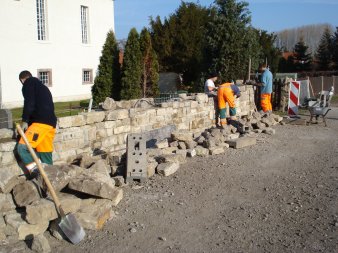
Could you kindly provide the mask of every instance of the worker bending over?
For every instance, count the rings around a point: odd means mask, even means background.
[[[230,117],[231,120],[236,120],[236,111],[235,98],[240,96],[240,91],[238,87],[232,82],[228,82],[221,84],[218,89],[218,104],[220,112],[220,117],[221,127],[223,127],[227,125],[226,112],[226,105],[227,103],[229,107]]]
[[[53,149],[53,140],[55,135],[57,119],[54,112],[54,106],[52,96],[47,86],[46,86],[38,79],[32,76],[29,71],[22,71],[19,76],[19,79],[22,84],[22,92],[24,99],[24,103],[21,126],[30,144],[36,151],[42,163],[53,165],[52,155]],[[37,177],[39,173],[36,165],[23,139],[21,138],[18,145],[18,153],[20,156],[28,171],[31,178]]]

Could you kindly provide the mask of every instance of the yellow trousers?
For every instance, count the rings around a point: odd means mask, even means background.
[[[264,112],[271,111],[272,111],[271,97],[271,93],[264,93],[262,94],[261,95],[261,105],[262,109]]]

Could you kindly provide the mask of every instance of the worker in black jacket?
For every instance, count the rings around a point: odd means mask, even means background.
[[[54,112],[54,106],[51,93],[47,87],[38,79],[32,76],[29,71],[22,71],[19,76],[19,79],[23,86],[22,88],[22,92],[24,99],[24,103],[21,126],[25,132],[25,134],[30,144],[35,150],[42,163],[51,164],[53,163],[52,157],[53,147],[53,140],[55,135],[57,119]],[[29,152],[29,151],[22,138],[21,138],[18,145],[18,152],[30,175],[33,178],[37,176],[38,172],[37,166]]]

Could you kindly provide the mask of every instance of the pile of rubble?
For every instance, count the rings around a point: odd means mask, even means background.
[[[126,184],[124,176],[128,165],[125,152],[115,152],[92,156],[84,153],[70,164],[62,164],[45,167],[46,172],[60,199],[62,207],[66,213],[73,213],[84,229],[98,230],[102,228],[106,222],[115,216],[114,209],[123,197],[123,188]],[[156,173],[164,176],[168,176],[176,172],[181,164],[186,162],[187,157],[214,155],[224,153],[229,147],[240,148],[256,144],[256,140],[252,135],[258,133],[275,134],[275,130],[271,126],[282,123],[283,118],[274,114],[262,116],[257,111],[248,116],[244,116],[235,123],[220,129],[215,127],[198,134],[185,131],[173,131],[170,138],[156,141],[155,148],[147,148],[147,177],[151,177]],[[1,168],[4,174],[0,173],[0,244],[12,243],[18,240],[26,240],[35,239],[37,245],[42,242],[46,246],[46,238],[43,237],[43,233],[48,230],[53,236],[59,239],[65,239],[57,224],[58,216],[52,199],[47,195],[42,197],[35,182],[27,180],[24,176],[18,176],[18,173],[10,172],[15,168]]]

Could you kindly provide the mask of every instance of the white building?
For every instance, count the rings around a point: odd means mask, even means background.
[[[102,48],[109,30],[114,30],[114,0],[0,0],[0,108],[9,108],[22,106],[23,100],[21,90],[22,86],[17,77],[22,70],[27,70],[40,79],[50,88],[54,98],[54,102],[85,99],[91,97],[91,89],[101,54]]]

